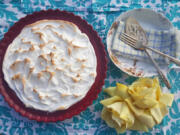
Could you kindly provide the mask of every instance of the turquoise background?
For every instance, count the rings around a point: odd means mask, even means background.
[[[4,34],[14,23],[27,14],[37,11],[48,9],[55,9],[66,10],[74,13],[80,16],[93,26],[93,27],[98,33],[102,39],[105,46],[106,46],[106,37],[108,30],[115,19],[118,16],[122,13],[128,10],[136,8],[150,8],[163,14],[175,25],[173,26],[180,28],[180,2],[177,0],[132,0],[134,1],[126,0],[93,0],[89,1],[85,0],[63,0],[59,1],[47,0],[46,1],[42,0],[0,0],[0,39],[2,39]],[[102,109],[102,105],[98,102],[106,97],[102,91],[97,100],[92,103],[94,104],[90,106],[84,111],[70,119],[66,120],[62,122],[50,123],[47,124],[29,120],[21,116],[12,109],[9,106],[4,100],[2,96],[0,96],[0,133],[4,134],[15,135],[68,135],[116,135],[115,130],[108,127],[105,123],[100,117],[100,113]],[[128,131],[123,134],[138,135],[142,134],[145,135],[149,135],[153,134],[162,135],[162,134],[171,135],[180,134],[180,73],[177,69],[171,68],[167,74],[172,86],[171,92],[175,94],[175,100],[173,103],[172,108],[169,109],[169,114],[163,119],[162,123],[154,128],[148,133],[138,132],[132,131]],[[136,78],[127,75],[121,71],[109,60],[108,65],[107,77],[105,81],[105,87],[114,86],[116,82],[131,84]],[[161,85],[164,87],[164,84]]]

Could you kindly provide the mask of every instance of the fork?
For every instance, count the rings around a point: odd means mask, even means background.
[[[141,50],[145,49],[145,48],[157,53],[165,57],[166,57],[171,61],[175,63],[180,66],[180,60],[177,59],[173,57],[163,53],[157,50],[152,48],[145,45],[143,45],[142,41],[139,41],[133,37],[125,33],[123,33],[121,34],[121,38],[122,40],[126,40],[127,38],[128,42],[127,40],[127,44],[135,48],[136,49],[140,49]]]
[[[143,41],[139,41],[131,36],[125,33],[122,33],[120,37],[121,41],[122,41],[126,44],[136,49],[140,50],[144,50],[151,60],[158,72],[161,77],[165,83],[168,89],[172,88],[171,87],[171,86],[168,80],[164,74],[161,70],[156,62],[149,53],[147,49],[149,49],[149,47],[144,46],[142,42]]]

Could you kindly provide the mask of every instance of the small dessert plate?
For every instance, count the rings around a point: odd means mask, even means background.
[[[126,50],[118,50],[123,54],[121,55],[116,55],[118,54],[114,52],[112,45],[113,46],[116,35],[116,33],[120,23],[121,22],[125,23],[126,19],[130,17],[132,17],[136,19],[145,31],[150,32],[152,32],[156,34],[163,33],[164,35],[164,31],[166,34],[174,30],[174,35],[176,35],[176,31],[173,26],[171,22],[165,17],[161,14],[154,11],[150,9],[146,9],[142,8],[143,9],[136,9],[128,11],[122,14],[115,20],[110,29],[108,32],[106,41],[107,43],[107,49],[110,57],[114,64],[120,69],[126,73],[132,76],[139,77],[149,77],[154,76],[158,74],[155,68],[151,62],[149,60],[147,56],[145,56],[144,60],[139,59],[135,56],[132,55],[131,57],[126,57]],[[160,68],[165,72],[169,71],[168,70],[168,67],[169,61],[163,58],[165,62],[163,63],[159,63]],[[121,46],[121,42],[115,42],[120,46]],[[163,40],[162,36],[160,35],[161,37],[160,41]],[[171,47],[172,42],[168,43]],[[176,52],[172,54],[175,54],[172,56],[176,56]],[[172,37],[168,34],[168,38]],[[169,51],[170,48],[165,49]],[[176,47],[177,43],[177,41],[175,45]]]

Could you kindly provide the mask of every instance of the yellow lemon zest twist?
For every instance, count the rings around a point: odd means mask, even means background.
[[[134,130],[144,131],[147,132],[149,128],[153,128],[156,124],[162,123],[161,122],[164,116],[168,113],[168,109],[167,106],[171,106],[174,98],[173,94],[162,93],[158,78],[151,79],[149,78],[141,78],[139,79],[129,86],[119,83],[116,84],[116,87],[110,87],[103,90],[107,93],[112,97],[102,100],[101,103],[104,107],[101,114],[102,119],[107,123],[109,127],[115,128],[118,133],[122,133],[126,131],[127,129]]]

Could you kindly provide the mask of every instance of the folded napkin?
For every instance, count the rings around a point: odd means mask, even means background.
[[[151,47],[171,56],[175,57],[176,55],[176,33],[174,29],[170,30],[159,31],[151,30],[144,30],[146,33],[148,39],[148,43],[147,46]],[[127,57],[133,59],[145,61],[149,60],[149,58],[148,57],[144,51],[137,50],[127,45],[123,42],[120,39],[121,33],[124,32],[125,28],[125,23],[121,21],[119,21],[118,24],[118,26],[114,33],[112,43],[112,50],[116,55],[120,55],[124,57]],[[158,63],[163,64],[167,64],[167,60],[163,57],[155,52],[149,51],[150,54]]]

